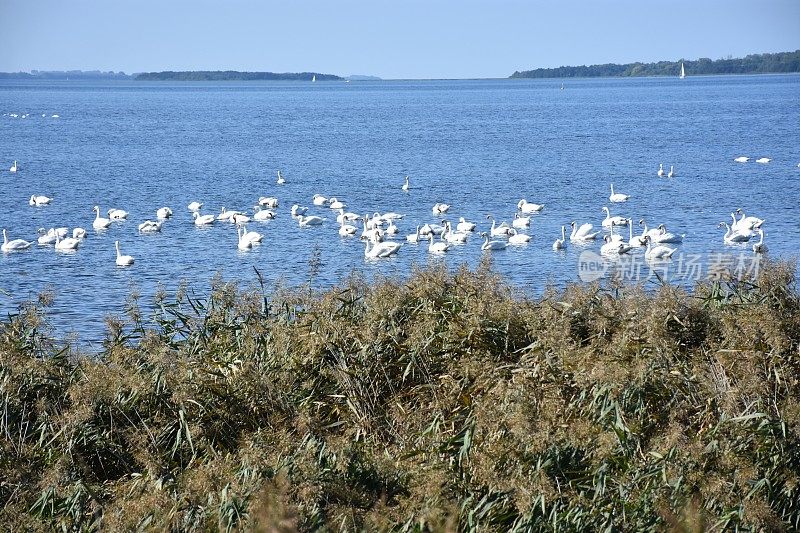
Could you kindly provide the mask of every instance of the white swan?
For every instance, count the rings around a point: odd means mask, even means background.
[[[247,223],[251,221],[251,218],[248,216],[240,213],[236,213],[230,217],[230,222],[237,225],[242,225]]]
[[[674,177],[675,173],[674,172],[674,168],[671,164],[669,172],[667,173],[667,177],[670,178]]]
[[[8,170],[12,173],[16,173],[18,169],[17,162],[15,159],[13,166]]]
[[[501,237],[506,237],[510,235],[512,228],[508,226],[507,222],[503,222],[499,225],[497,225],[495,219],[490,214],[486,218],[492,220],[492,225],[489,232],[492,237],[503,236]]]
[[[241,227],[237,227],[237,234],[238,238],[237,247],[240,250],[245,251],[251,249],[253,245],[253,242],[249,240],[244,238],[243,232]]]
[[[438,235],[444,233],[445,227],[441,225],[437,224],[432,224],[426,223],[421,227],[420,234],[423,236],[427,236],[431,234]]]
[[[734,228],[739,230],[744,229],[749,229],[751,230],[759,227],[764,224],[764,220],[757,217],[750,216],[746,216],[741,208],[739,208],[734,212],[741,215],[741,220],[740,218],[737,222],[734,216]]]
[[[770,162],[771,160],[772,159],[765,157],[764,157],[757,159],[755,162],[757,163],[766,164]]]
[[[647,235],[643,231],[642,235],[636,236],[633,235],[633,231],[632,220],[628,219],[629,225],[628,223],[629,231],[629,238],[628,245],[634,247],[643,247],[646,243],[645,236]]]
[[[642,237],[648,236],[653,239],[660,234],[660,230],[656,228],[654,229],[648,229],[645,219],[641,218],[638,225],[643,226]]]
[[[192,201],[194,202],[189,203],[187,207],[189,211],[197,212],[198,211],[202,208],[204,204],[196,201]]]
[[[748,162],[750,158],[745,156],[739,156],[734,159],[734,161],[740,163],[744,163]]]
[[[116,255],[116,266],[129,266],[134,264],[134,257],[127,255],[122,255],[120,251],[120,245],[118,239],[115,243]]]
[[[604,236],[605,244],[602,245],[600,251],[602,255],[621,255],[626,253],[633,249],[632,247],[623,242],[619,241],[614,241],[608,236]]]
[[[319,194],[315,194],[312,198],[312,201],[313,205],[318,206],[322,206],[326,204],[328,200],[327,198]]]
[[[139,232],[144,233],[153,233],[160,232],[162,227],[162,222],[158,222],[147,220],[139,225],[138,228]]]
[[[618,203],[625,202],[631,197],[625,194],[619,193],[615,193],[614,190],[613,184],[610,184],[611,192],[609,199],[610,202]]]
[[[456,227],[457,231],[464,233],[474,231],[476,227],[476,224],[471,222],[466,221],[464,217],[460,217],[459,222]]]
[[[275,214],[272,210],[263,209],[260,205],[254,206],[255,212],[252,218],[257,221],[261,221],[270,220],[275,218]]]
[[[516,230],[512,229],[512,233],[510,234],[508,242],[513,245],[520,245],[529,243],[531,239],[529,235],[517,232]]]
[[[610,214],[610,210],[607,206],[603,206],[602,210],[606,211],[606,217],[602,223],[603,227],[611,227],[612,225],[621,226],[627,226],[628,222],[626,218],[620,216],[616,216],[612,217]]]
[[[670,259],[671,257],[677,249],[667,247],[661,245],[653,247],[651,244],[651,239],[648,237],[646,237],[647,249],[645,252],[645,258],[648,260],[661,260]]]
[[[318,216],[309,216],[299,215],[297,218],[299,226],[302,227],[318,226],[323,223],[323,219]]]
[[[340,208],[337,217],[337,222],[341,223],[344,222],[352,222],[357,220],[360,218],[358,214],[351,212],[345,212],[343,208]]]
[[[584,223],[578,229],[577,224],[574,220],[570,224],[572,228],[570,239],[573,242],[584,242],[595,239],[599,232],[592,233],[593,225],[588,223]]]
[[[174,215],[173,214],[172,210],[168,207],[162,207],[157,210],[156,213],[157,218],[162,220],[170,218]]]
[[[278,170],[277,173],[277,178],[276,183],[279,185],[285,184],[286,181],[282,174],[280,170]]]
[[[529,227],[531,218],[530,216],[524,217],[526,216],[521,216],[519,212],[514,214],[514,220],[512,221],[512,225],[514,228],[523,229]]]
[[[529,203],[523,198],[518,202],[517,206],[519,210],[523,213],[536,213],[542,211],[545,205],[541,204]]]
[[[364,254],[366,258],[371,259],[386,258],[396,254],[402,245],[396,242],[378,242],[373,245],[371,240],[367,239],[365,242],[366,245]]]
[[[560,250],[564,248],[566,240],[565,235],[565,226],[562,225],[561,230],[561,239],[556,239],[553,244],[552,246],[553,250]]]
[[[77,239],[82,240],[86,237],[86,230],[83,228],[77,227],[73,229],[73,235],[72,233],[73,238]]]
[[[407,174],[405,177],[405,182],[403,186],[401,187],[403,191],[407,191],[406,192],[410,189],[409,181],[409,177]]]
[[[484,238],[484,242],[481,246],[481,250],[502,250],[507,248],[507,242],[498,240],[489,240],[489,236],[486,231],[481,233]]]
[[[234,210],[229,211],[228,212],[224,206],[223,206],[219,215],[217,215],[216,219],[222,221],[230,221],[231,217],[232,217],[237,214],[239,214],[239,212]]]
[[[215,221],[215,216],[212,214],[206,215],[202,215],[198,212],[194,211],[193,214],[194,224],[197,226],[201,226],[212,225]]]
[[[406,237],[406,241],[410,243],[414,243],[415,244],[419,242],[420,236],[420,227],[421,226],[417,225],[415,233],[407,235]]]
[[[388,213],[384,213],[381,217],[382,219],[390,221],[403,219],[405,215],[399,213],[393,212],[386,212]]]
[[[660,224],[658,227],[659,232],[653,239],[654,244],[665,244],[669,243],[673,244],[677,244],[682,242],[685,235],[682,234],[680,235],[669,232],[667,232],[664,224]]]
[[[453,244],[463,244],[467,242],[468,234],[460,232],[453,232],[451,224],[448,220],[447,222],[445,222],[446,229],[442,236],[448,243]]]
[[[615,242],[624,242],[624,238],[620,235],[615,233],[614,229],[617,225],[612,223],[611,227],[610,228],[610,233],[609,237],[610,241]],[[605,241],[605,236],[604,239]]]
[[[127,219],[129,214],[125,210],[117,209],[113,208],[108,210],[108,215],[110,219],[115,220],[122,220]]]
[[[37,241],[39,245],[47,245],[54,244],[58,238],[57,234],[52,227],[48,231],[43,228],[39,228],[37,231],[38,235]]]
[[[242,226],[241,230],[243,239],[251,241],[254,244],[260,244],[263,239],[263,235],[257,232],[253,231],[248,231],[246,226]],[[237,228],[237,232],[239,231]]]
[[[335,210],[338,209],[342,209],[346,208],[346,203],[339,201],[337,198],[333,197],[328,200],[328,207]]]
[[[451,206],[447,204],[441,203],[436,203],[432,208],[432,212],[435,214],[443,214],[447,212],[450,208]]]
[[[299,204],[293,204],[290,211],[291,211],[291,216],[296,218],[299,216],[304,215],[307,211],[307,207],[300,206]]]
[[[755,253],[766,253],[768,250],[767,246],[763,243],[764,237],[764,231],[759,227],[757,231],[760,237],[760,238],[758,243],[753,244],[752,248]]]
[[[69,237],[62,240],[58,235],[56,235],[57,239],[55,245],[55,249],[61,251],[73,251],[77,249],[81,241],[76,238],[71,238]]]
[[[663,177],[665,173],[663,168],[663,164],[659,164],[659,168],[657,172],[658,177]]]
[[[52,198],[42,195],[32,195],[29,200],[29,205],[34,206],[38,206],[36,207],[47,205],[52,201]]]
[[[340,223],[340,227],[338,231],[339,235],[344,237],[345,236],[350,236],[354,235],[357,231],[356,226],[345,223],[347,222],[343,220]]]
[[[389,224],[384,232],[389,235],[395,235],[399,232],[399,228],[395,225],[394,220],[390,220]]]
[[[16,239],[9,241],[7,237],[6,229],[3,229],[3,244],[0,248],[0,251],[5,252],[9,252],[27,249],[31,246],[31,243],[22,239]]]
[[[112,221],[108,218],[100,217],[100,210],[99,206],[94,206],[93,210],[96,214],[96,218],[93,222],[93,228],[96,230],[106,229],[111,225]]]
[[[449,249],[449,244],[443,240],[438,241],[434,242],[434,236],[432,233],[428,236],[429,240],[428,252],[438,254],[447,252]]]
[[[275,197],[260,197],[258,201],[259,205],[266,208],[272,209],[276,209],[278,206],[278,199]]]
[[[754,234],[751,232],[747,233],[747,234],[734,231],[726,222],[720,222],[719,227],[726,227],[726,232],[723,238],[724,243],[729,244],[734,244],[747,242],[751,239]]]
[[[379,239],[381,231],[379,228],[374,225],[370,225],[370,219],[366,215],[362,220],[363,229],[361,234],[360,239],[364,239],[376,241]]]

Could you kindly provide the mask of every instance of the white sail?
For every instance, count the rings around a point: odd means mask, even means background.
[[[312,80],[310,81],[315,82],[316,82],[316,76],[314,75],[312,75]]]
[[[684,65],[682,61],[681,66],[680,80],[685,78],[685,74]]]

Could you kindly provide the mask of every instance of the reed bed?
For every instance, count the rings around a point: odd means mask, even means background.
[[[12,530],[226,530],[548,531],[553,530],[800,530],[800,307],[793,265],[771,263],[754,280],[705,282],[690,293],[675,287],[570,286],[535,299],[521,297],[485,264],[474,271],[418,270],[406,280],[383,279],[367,282],[355,275],[339,286],[320,293],[306,288],[242,289],[218,282],[208,298],[198,298],[186,291],[141,307],[134,297],[124,318],[110,319],[102,354],[84,355],[47,334],[47,296],[0,322],[0,522]]]

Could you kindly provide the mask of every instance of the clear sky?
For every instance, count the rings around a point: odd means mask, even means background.
[[[723,57],[800,49],[800,0],[483,0],[258,0],[0,0],[0,71],[93,69],[132,72],[171,70],[238,70],[288,72],[313,71],[343,75],[366,74],[389,78],[443,78],[506,77],[516,70],[553,66]]]

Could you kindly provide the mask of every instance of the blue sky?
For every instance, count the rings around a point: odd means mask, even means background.
[[[389,78],[441,78],[506,77],[517,69],[598,63],[711,58],[800,49],[800,0],[638,0],[550,1],[526,0],[427,0],[307,0],[262,1],[248,0],[0,0],[0,71],[83,69],[140,71],[222,69],[288,72],[313,71],[340,74],[369,74]]]

